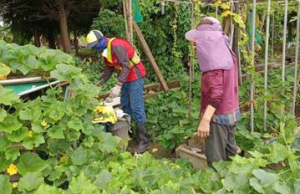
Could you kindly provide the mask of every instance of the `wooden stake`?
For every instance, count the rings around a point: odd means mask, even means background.
[[[137,36],[138,39],[141,44],[143,50],[146,55],[147,58],[150,63],[150,64],[155,72],[162,86],[165,91],[169,90],[169,89],[161,73],[153,56],[141,31],[139,27],[136,23],[137,22],[133,22],[133,27],[136,32]]]
[[[125,24],[126,36],[126,40],[129,40],[130,38],[130,36],[128,30],[127,15],[127,5],[126,0],[122,0],[123,6],[123,11]]]
[[[133,26],[132,21],[133,23],[132,10],[132,0],[128,0],[128,25],[129,37],[129,41],[133,46]]]

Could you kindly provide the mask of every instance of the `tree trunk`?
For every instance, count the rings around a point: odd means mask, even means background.
[[[34,35],[34,39],[35,45],[36,47],[40,47],[41,46],[40,39],[40,35],[37,30],[35,30]]]
[[[56,49],[55,39],[53,29],[52,27],[48,27],[48,39],[49,43],[48,47],[52,49]]]
[[[74,32],[74,39],[75,51],[77,57],[79,54],[79,47],[78,42],[77,31],[75,27]]]
[[[67,14],[66,14],[63,2],[63,0],[60,0],[59,7],[59,12],[60,16],[59,20],[60,26],[61,35],[63,47],[63,51],[67,53],[70,53],[71,51],[70,41],[68,33],[67,18]]]

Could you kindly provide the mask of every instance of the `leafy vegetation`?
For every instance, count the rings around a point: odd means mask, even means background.
[[[89,60],[81,61],[59,51],[35,47],[31,45],[20,46],[0,41],[0,62],[8,65],[14,74],[50,76],[60,81],[68,81],[72,92],[71,98],[66,99],[62,88],[56,87],[50,88],[45,95],[29,101],[24,101],[10,90],[0,85],[0,190],[2,194],[23,193],[51,194],[56,193],[147,193],[151,194],[178,193],[300,193],[299,130],[293,116],[281,113],[282,107],[289,109],[291,96],[293,68],[287,70],[286,82],[282,86],[280,72],[274,71],[269,73],[268,94],[264,96],[263,77],[255,73],[256,94],[255,105],[255,133],[249,133],[249,112],[244,112],[242,121],[238,123],[237,142],[245,153],[243,157],[239,155],[233,157],[231,161],[214,163],[215,170],[209,169],[202,171],[195,169],[186,160],[180,159],[171,161],[167,159],[155,160],[149,152],[142,155],[132,155],[118,147],[119,139],[105,132],[102,125],[92,124],[94,109],[100,102],[95,99],[100,91],[106,91],[116,82],[112,78],[105,87],[99,88],[94,85],[99,79],[104,64]],[[198,81],[193,81],[192,90],[193,101],[190,120],[188,113],[188,79],[183,68],[187,68],[189,45],[183,38],[184,32],[190,28],[190,6],[182,4],[166,4],[166,14],[162,16],[160,12],[160,1],[141,1],[141,6],[145,21],[140,25],[150,45],[163,73],[167,79],[177,78],[181,80],[182,87],[180,91],[169,91],[146,101],[148,128],[153,140],[168,148],[172,149],[184,142],[187,137],[193,136],[198,123],[200,94]],[[120,20],[120,8],[113,13],[105,9],[94,22],[94,27],[109,24],[109,20]],[[248,79],[240,89],[241,106],[249,106],[249,81]],[[268,102],[268,130],[263,132],[263,110],[262,105],[265,98]],[[226,10],[227,4],[220,4],[222,13],[220,17],[230,15],[235,18],[234,22],[239,23],[241,18]],[[200,3],[194,7],[198,18],[205,8]],[[107,34],[119,33],[122,26],[117,28],[105,29]],[[105,1],[110,6],[103,6],[107,9],[118,5],[117,1]],[[148,81],[155,81],[154,75],[149,68]],[[248,74],[254,74],[254,68],[248,68]],[[108,16],[107,22],[99,18],[104,16]],[[282,93],[283,88],[286,92]]]

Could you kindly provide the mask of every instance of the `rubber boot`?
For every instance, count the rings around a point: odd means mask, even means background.
[[[138,144],[134,150],[135,153],[139,153],[139,154],[144,152],[148,149],[150,148],[150,144],[149,137],[148,138],[146,123],[140,123],[142,124],[137,124],[137,136]]]

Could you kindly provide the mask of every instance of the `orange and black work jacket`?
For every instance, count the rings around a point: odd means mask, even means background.
[[[146,71],[144,66],[142,62],[132,46],[129,42],[124,39],[120,38],[112,38],[108,40],[107,51],[107,56],[103,58],[106,65],[103,73],[101,81],[105,83],[116,69],[118,73],[118,82],[122,83],[127,82],[131,82],[137,80],[146,76]]]

